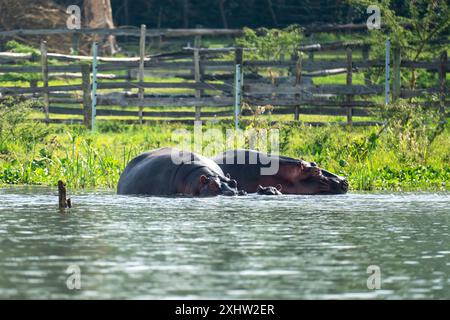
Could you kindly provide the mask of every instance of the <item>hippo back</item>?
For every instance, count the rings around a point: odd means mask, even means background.
[[[206,173],[210,173],[223,176],[223,172],[215,162],[207,158],[190,152],[177,150],[172,148],[161,148],[148,152],[144,153],[131,160],[122,173],[119,180],[117,191],[118,194],[134,194],[157,195],[173,195],[177,194],[189,183],[193,183],[193,181],[184,181],[183,179],[192,171],[198,169]],[[183,163],[177,163],[172,160],[172,154],[178,154]]]

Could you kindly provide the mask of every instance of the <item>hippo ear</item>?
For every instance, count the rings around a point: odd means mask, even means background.
[[[208,179],[205,175],[201,175],[200,178],[200,182],[203,184],[207,184],[208,180]]]
[[[257,191],[259,191],[263,190],[263,187],[260,185],[257,186]]]
[[[226,173],[226,177],[229,179],[231,179],[231,175],[228,173]]]
[[[281,192],[282,188],[282,185],[280,184],[279,183],[276,187],[277,190]]]

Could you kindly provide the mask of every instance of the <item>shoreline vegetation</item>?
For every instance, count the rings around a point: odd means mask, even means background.
[[[450,191],[450,132],[447,118],[444,123],[438,111],[428,108],[413,108],[405,102],[400,102],[381,111],[387,125],[372,127],[350,127],[331,124],[321,127],[312,127],[301,124],[285,123],[272,124],[266,114],[248,119],[245,129],[279,129],[280,154],[316,162],[319,166],[348,178],[351,191]],[[171,139],[174,130],[185,129],[193,133],[193,125],[162,122],[150,125],[127,125],[112,121],[98,123],[95,133],[80,125],[48,125],[31,119],[32,102],[20,102],[12,100],[0,103],[0,185],[39,185],[56,186],[59,179],[65,180],[70,189],[95,188],[116,188],[120,174],[129,161],[142,152],[165,146],[175,146],[178,142]],[[226,130],[233,126],[230,122],[219,121],[211,122],[206,121],[202,130],[217,129],[225,136]],[[203,140],[203,148],[212,141]],[[214,156],[206,150],[204,156]],[[210,152],[219,153],[219,148]]]
[[[280,154],[316,162],[321,167],[348,178],[351,191],[450,191],[450,121],[445,96],[428,95],[407,100],[398,99],[395,103],[382,108],[373,108],[368,119],[379,121],[385,125],[366,127],[350,127],[334,123],[339,116],[302,115],[300,121],[329,122],[326,126],[313,127],[297,122],[283,122],[292,119],[292,115],[272,115],[270,111],[278,106],[250,106],[253,115],[246,117],[241,129],[279,129]],[[0,102],[0,185],[41,185],[56,186],[59,180],[65,180],[69,189],[98,188],[115,189],[121,172],[129,161],[140,153],[160,147],[177,145],[171,138],[176,129],[185,129],[192,133],[194,129],[192,124],[171,123],[159,118],[150,125],[127,125],[108,117],[109,121],[98,121],[95,133],[80,125],[45,124],[34,119],[43,117],[36,102],[2,98]],[[439,3],[440,10],[435,10],[435,4],[418,3],[407,7],[406,17],[398,15],[387,3],[379,3],[384,14],[383,29],[357,34],[317,33],[313,41],[349,41],[362,40],[371,45],[370,59],[384,59],[384,43],[387,38],[391,39],[392,48],[401,48],[402,59],[414,61],[432,61],[441,50],[448,50],[448,45],[433,44],[433,40],[447,39],[448,7],[443,1]],[[286,58],[297,50],[298,44],[309,40],[299,26],[293,25],[282,30],[264,28],[257,30],[246,29],[243,37],[235,40],[236,45],[255,49],[244,53],[247,57],[261,60]],[[405,88],[431,88],[437,84],[438,73],[423,69],[401,70],[400,77]],[[41,87],[41,74],[0,74],[0,83],[5,86],[27,86],[33,81]],[[362,86],[367,78],[371,84],[382,84],[384,70],[368,69],[366,74],[355,72],[353,84]],[[204,122],[203,130],[218,129],[224,136],[227,129],[233,128],[232,122],[215,118]],[[18,53],[31,53],[39,58],[39,49],[10,40],[5,46],[9,50]],[[313,84],[347,84],[345,73],[314,78]],[[314,60],[344,59],[348,54],[343,50],[334,52],[316,52]],[[144,93],[186,93],[178,88],[146,89]],[[50,79],[50,84],[80,84],[80,79],[59,79]],[[229,43],[229,39],[224,38],[202,43],[206,48]],[[144,81],[184,81],[176,77],[168,78],[146,77]],[[364,11],[371,2],[367,0],[351,1]],[[184,107],[164,106],[153,110],[177,111]],[[383,103],[383,96],[373,96],[376,102]],[[130,46],[130,52],[137,52],[137,45]],[[212,113],[217,109],[201,108]],[[248,144],[234,147],[248,148]],[[300,50],[299,57],[306,55]],[[206,151],[203,155],[214,156]],[[446,72],[447,83],[450,75]],[[110,106],[118,110],[120,106]],[[225,150],[215,150],[215,154]],[[49,64],[57,63],[50,59]],[[267,70],[268,75],[274,70]]]

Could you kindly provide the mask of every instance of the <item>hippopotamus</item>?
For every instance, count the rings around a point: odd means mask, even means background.
[[[276,187],[270,186],[264,187],[260,185],[257,186],[256,194],[261,195],[282,195],[281,191],[282,187],[279,183]]]
[[[121,195],[138,195],[171,196],[181,195],[190,196],[201,197],[221,195],[232,196],[245,193],[237,191],[237,182],[224,174],[220,167],[212,160],[197,154],[173,148],[161,148],[152,151],[143,153],[131,160],[122,173],[120,177],[117,189],[117,193]]]
[[[339,176],[320,168],[313,162],[308,162],[304,160],[284,156],[272,155],[253,150],[229,150],[213,158],[225,174],[229,174],[238,181],[241,188],[250,193],[258,191],[259,185],[267,185],[272,186],[280,184],[284,194],[342,194],[347,192],[349,187],[347,179]],[[274,163],[276,168],[271,172],[267,169],[272,169]],[[263,170],[268,171],[263,174]]]

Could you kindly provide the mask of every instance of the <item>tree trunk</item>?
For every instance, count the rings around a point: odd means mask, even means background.
[[[219,7],[221,15],[223,26],[226,29],[228,29],[228,23],[226,17],[225,9],[224,8],[224,4],[225,0],[219,0]]]
[[[189,26],[189,0],[183,0],[183,28],[188,28]]]
[[[273,5],[271,0],[267,0],[267,5],[273,21],[274,26],[277,27],[278,25],[278,23],[276,15],[274,10],[273,9]]]
[[[114,23],[112,17],[112,11],[111,4],[110,0],[84,0],[84,7],[85,25],[90,28],[105,28],[114,29]],[[101,41],[100,45],[103,51],[111,55],[117,52],[118,50],[117,44],[114,36],[110,35],[100,40]]]

